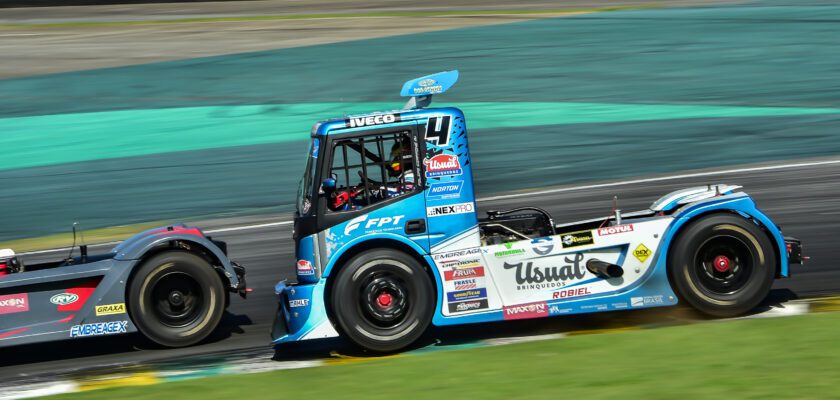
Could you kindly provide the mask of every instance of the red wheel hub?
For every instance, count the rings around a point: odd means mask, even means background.
[[[722,273],[729,271],[731,262],[729,258],[722,255],[720,255],[715,258],[713,262],[715,270]]]
[[[377,302],[379,306],[383,307],[387,307],[392,304],[393,299],[392,295],[386,292],[383,292],[377,296]]]

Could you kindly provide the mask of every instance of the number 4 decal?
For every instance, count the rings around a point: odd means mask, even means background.
[[[447,146],[449,137],[451,117],[449,116],[440,116],[438,117],[430,117],[427,122],[425,139],[439,147]]]

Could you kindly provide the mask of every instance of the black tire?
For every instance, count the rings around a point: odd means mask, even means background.
[[[692,223],[682,231],[669,252],[669,274],[679,296],[699,311],[717,317],[732,317],[744,314],[759,305],[767,296],[775,276],[777,258],[771,240],[760,228],[750,221],[739,216],[719,214],[702,218]]]
[[[338,273],[332,286],[331,295],[331,310],[341,331],[355,344],[370,351],[381,353],[393,352],[405,348],[421,337],[431,321],[434,312],[435,296],[434,288],[424,268],[417,260],[402,252],[384,249],[377,249],[364,252],[351,259]]]
[[[166,347],[181,347],[193,345],[206,338],[217,326],[223,314],[225,305],[225,290],[222,280],[207,261],[193,254],[182,251],[167,251],[154,256],[143,263],[132,278],[128,294],[128,306],[131,318],[141,333],[154,342]]]

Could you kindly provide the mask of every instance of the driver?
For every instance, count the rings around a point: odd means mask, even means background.
[[[409,137],[405,136],[392,146],[390,154],[390,164],[388,168],[390,176],[399,178],[397,183],[390,183],[387,185],[388,197],[394,197],[413,190],[415,180],[414,176],[413,159],[411,151],[411,142]]]

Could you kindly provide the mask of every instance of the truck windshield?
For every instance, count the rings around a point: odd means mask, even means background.
[[[297,208],[298,215],[305,215],[310,211],[311,205],[312,186],[313,184],[315,169],[315,162],[317,159],[319,151],[319,141],[317,138],[313,138],[307,156],[307,160],[305,170],[299,184]]]

